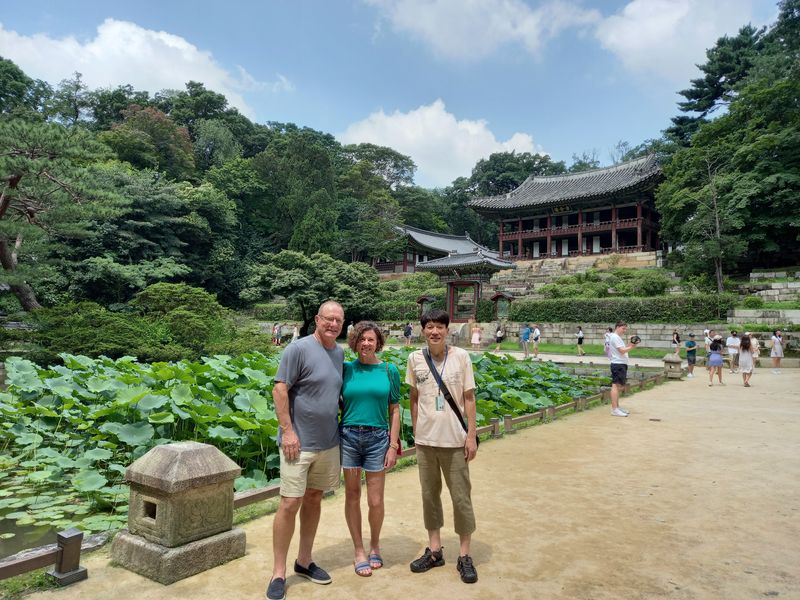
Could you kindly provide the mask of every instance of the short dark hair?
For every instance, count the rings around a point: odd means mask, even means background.
[[[420,319],[420,323],[423,328],[430,322],[440,323],[447,327],[450,323],[450,316],[446,311],[439,309],[432,309],[422,314]]]
[[[377,324],[371,321],[359,321],[353,328],[348,336],[348,345],[355,353],[357,350],[357,344],[363,334],[367,331],[374,331],[376,338],[376,347],[375,351],[378,352],[382,350],[385,340],[383,333]]]
[[[623,321],[620,321],[616,322],[615,328],[618,328],[622,326],[627,326],[627,323]]]

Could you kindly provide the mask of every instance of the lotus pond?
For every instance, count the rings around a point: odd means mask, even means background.
[[[278,476],[277,421],[270,392],[281,355],[253,353],[237,357],[215,356],[200,361],[144,364],[129,356],[115,360],[62,354],[63,365],[43,368],[19,357],[6,360],[7,390],[0,393],[0,547],[0,557],[7,555],[12,537],[26,535],[38,540],[44,532],[76,526],[88,532],[122,528],[127,522],[128,489],[124,482],[125,467],[156,445],[186,439],[214,444],[242,467],[242,476],[235,481],[236,490],[272,485]],[[518,361],[508,356],[477,355],[473,355],[477,393],[478,426],[489,424],[490,418],[524,414],[594,393],[599,386],[609,384],[606,377],[577,377],[563,373],[555,364]],[[406,445],[412,445],[407,385],[403,383],[403,433]],[[408,350],[391,349],[381,355],[404,372]]]

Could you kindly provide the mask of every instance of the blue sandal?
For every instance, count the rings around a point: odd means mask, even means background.
[[[372,568],[370,562],[366,561],[354,563],[354,569],[356,574],[361,577],[368,577],[372,575]]]
[[[383,560],[380,554],[376,553],[371,553],[369,556],[369,562],[370,566],[373,570],[382,568],[383,564]]]

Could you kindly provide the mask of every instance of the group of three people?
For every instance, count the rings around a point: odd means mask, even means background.
[[[320,517],[323,492],[338,487],[340,470],[344,470],[346,520],[354,546],[354,571],[365,578],[384,565],[379,539],[384,516],[385,471],[395,465],[401,440],[400,375],[395,366],[382,362],[377,355],[384,343],[383,333],[374,322],[358,322],[348,334],[348,344],[358,358],[345,364],[343,349],[336,343],[345,318],[341,304],[329,300],[319,307],[314,334],[289,345],[282,357],[272,392],[280,428],[280,502],[273,524],[273,573],[266,592],[269,600],[282,600],[286,594],[287,557],[298,513],[300,517],[300,538],[294,573],[321,585],[332,582],[328,573],[312,561],[312,548]],[[422,496],[423,518],[429,542],[422,556],[410,563],[411,572],[423,572],[445,564],[440,532],[444,523],[441,496],[443,476],[453,502],[455,530],[461,545],[456,566],[464,583],[477,582],[477,572],[470,556],[471,535],[476,528],[468,464],[477,454],[475,387],[471,361],[466,351],[446,344],[450,316],[445,311],[433,310],[422,315],[421,325],[426,347],[409,355],[405,378],[410,387],[410,408]],[[361,471],[365,471],[370,535],[368,552],[362,537]]]

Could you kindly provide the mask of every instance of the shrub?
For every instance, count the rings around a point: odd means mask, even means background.
[[[630,322],[678,322],[682,321],[701,322],[724,318],[728,310],[733,308],[737,299],[735,295],[725,294],[709,294],[707,295],[675,296],[664,296],[649,298],[566,299],[557,299],[537,301],[518,301],[511,304],[509,317],[512,321],[523,322],[579,322],[612,323],[619,320]]]
[[[146,315],[156,316],[165,315],[171,311],[180,308],[196,314],[218,319],[226,314],[226,309],[219,304],[215,296],[200,288],[193,287],[186,284],[156,283],[146,288],[135,296],[130,304],[140,309]]]
[[[494,314],[494,303],[489,300],[481,299],[478,301],[477,312],[477,322],[482,323],[486,323],[491,322],[495,319]]]
[[[416,302],[400,301],[384,301],[375,303],[374,314],[370,316],[375,320],[380,321],[414,321],[418,319],[419,311],[419,306]]]
[[[750,309],[756,309],[764,307],[764,299],[758,296],[747,296],[742,303],[742,307]]]
[[[261,304],[256,304],[253,309],[253,316],[258,319],[268,321],[283,321],[298,320],[298,316],[293,314],[292,309],[288,304],[272,303],[263,303]]]

